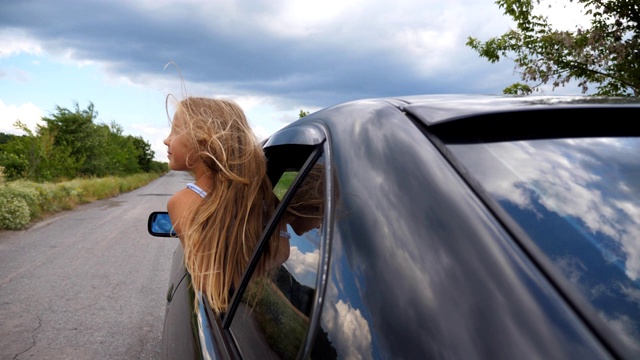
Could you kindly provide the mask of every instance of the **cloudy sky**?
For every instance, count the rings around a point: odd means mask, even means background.
[[[32,127],[41,117],[51,114],[57,105],[72,109],[76,101],[83,110],[92,101],[102,123],[116,122],[124,127],[125,133],[141,136],[151,143],[158,159],[165,160],[165,147],[161,144],[169,129],[165,106],[166,94],[232,98],[244,108],[257,135],[263,138],[296,119],[300,109],[312,111],[342,102],[363,98],[431,93],[500,93],[504,87],[518,80],[511,63],[489,64],[464,45],[469,35],[484,39],[501,34],[510,27],[510,22],[491,0],[398,0],[393,2],[373,0],[269,0],[135,0],[23,0],[0,2],[0,132],[19,133],[12,125],[18,119]]]

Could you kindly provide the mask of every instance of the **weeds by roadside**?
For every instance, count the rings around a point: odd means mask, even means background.
[[[0,183],[0,229],[17,230],[23,229],[33,221],[63,210],[72,209],[78,205],[115,196],[143,186],[162,175],[157,173],[143,173],[122,177],[111,177],[88,179],[76,179],[69,181],[57,183],[39,183],[23,180],[18,180],[4,183]]]

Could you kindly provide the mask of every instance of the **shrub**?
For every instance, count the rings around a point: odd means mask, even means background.
[[[124,177],[112,177],[88,179],[79,179],[58,183],[39,183],[23,180],[0,183],[0,229],[18,230],[24,228],[32,221],[59,211],[72,209],[80,204],[116,196],[121,193],[130,191],[145,185],[161,175],[157,173],[143,173]]]
[[[24,200],[27,205],[30,219],[36,218],[41,214],[40,206],[42,202],[40,193],[37,188],[37,183],[26,181],[15,181],[9,183],[3,187],[5,192],[8,194]]]
[[[30,215],[29,206],[25,200],[2,189],[0,192],[0,228],[5,229],[16,230],[24,228],[31,220]]]

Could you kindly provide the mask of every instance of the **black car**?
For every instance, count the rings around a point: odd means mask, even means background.
[[[359,100],[321,110],[285,127],[263,142],[270,178],[282,201],[263,233],[264,240],[282,226],[286,213],[303,202],[313,202],[300,224],[286,223],[290,246],[289,258],[268,282],[252,283],[251,276],[263,249],[259,246],[227,313],[216,317],[204,300],[195,310],[190,278],[183,265],[181,246],[175,252],[164,330],[163,353],[166,358],[323,359],[563,359],[640,358],[640,103],[631,100],[573,97],[431,96]],[[168,235],[151,227],[163,214],[154,214],[149,218],[152,233]]]

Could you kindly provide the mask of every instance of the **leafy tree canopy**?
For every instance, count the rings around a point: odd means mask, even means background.
[[[44,124],[38,126],[35,133],[18,120],[13,126],[24,131],[27,135],[19,136],[0,136],[0,164],[6,177],[10,180],[21,178],[42,181],[92,176],[124,175],[142,172],[163,172],[167,170],[166,166],[153,160],[154,154],[149,143],[141,138],[123,134],[123,128],[115,122],[108,125],[95,122],[97,115],[92,102],[86,109],[81,109],[76,102],[73,110],[57,106],[55,111],[48,117],[42,117]]]
[[[640,96],[640,2],[636,0],[567,0],[581,6],[583,15],[590,20],[589,27],[576,26],[574,30],[557,30],[550,23],[547,16],[541,14],[541,0],[497,0],[496,4],[515,21],[516,27],[499,36],[483,42],[473,37],[468,38],[467,45],[478,52],[480,56],[493,63],[497,62],[504,58],[511,58],[521,75],[522,80],[533,85],[517,83],[506,88],[503,92],[514,94],[528,94],[538,89],[543,84],[552,83],[553,89],[565,85],[571,81],[577,81],[583,93],[589,92],[590,86],[595,86],[595,95],[612,96]],[[551,7],[560,6],[557,1]]]
[[[16,135],[3,133],[4,132],[0,132],[0,146],[1,144],[5,144],[8,142],[12,139],[16,137]]]
[[[299,113],[299,118],[302,118],[310,114],[310,112],[308,111],[304,111],[306,110],[301,109]]]

